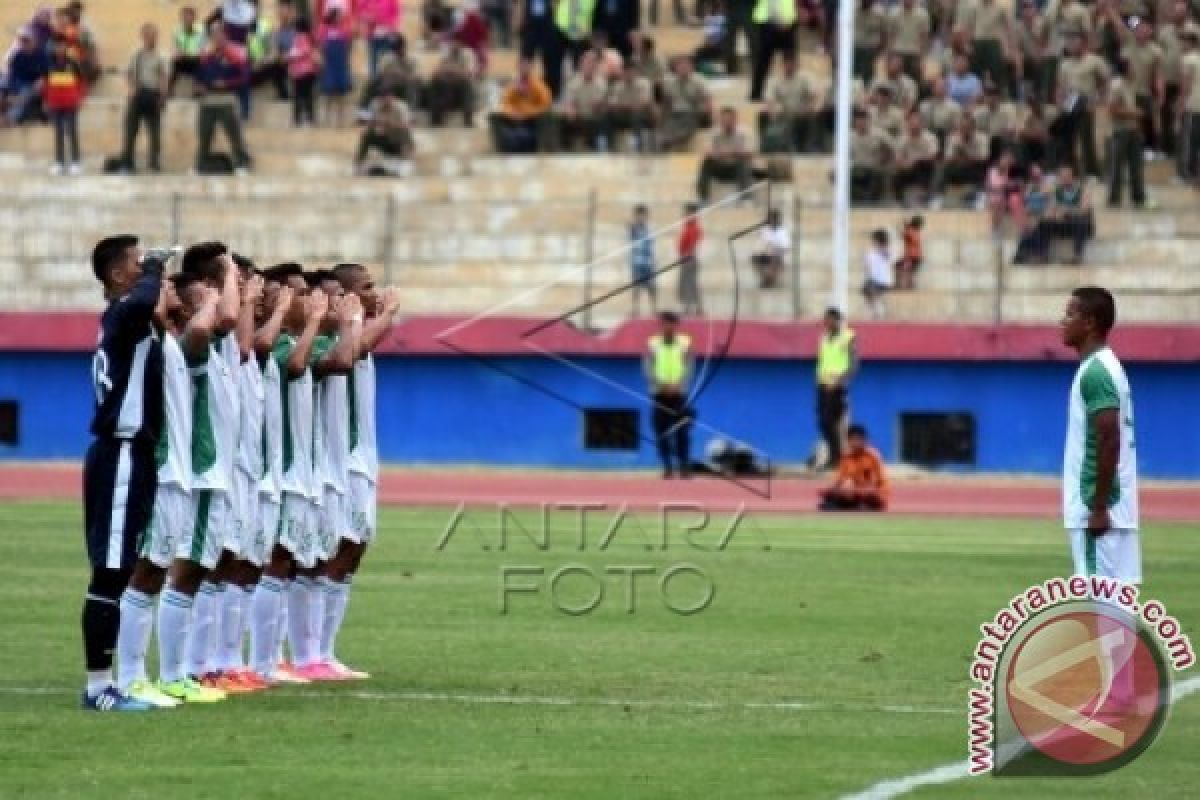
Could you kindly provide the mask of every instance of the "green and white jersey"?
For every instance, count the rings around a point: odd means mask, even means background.
[[[365,476],[373,483],[377,482],[379,468],[378,463],[376,430],[376,377],[373,356],[369,354],[357,361],[348,381],[349,437],[349,454],[348,467],[351,472]]]
[[[319,382],[319,395],[322,439],[318,442],[317,455],[323,484],[342,494],[347,491],[350,423],[351,414],[348,397],[348,375],[328,375]]]
[[[1069,396],[1068,423],[1064,457],[1063,500],[1064,525],[1068,529],[1085,528],[1095,495],[1097,471],[1097,434],[1094,416],[1103,409],[1117,409],[1119,417],[1120,450],[1114,483],[1107,503],[1112,527],[1119,529],[1138,529],[1136,457],[1134,435],[1134,421],[1131,389],[1122,366],[1111,349],[1104,347],[1083,360],[1076,373]]]
[[[186,491],[191,491],[192,480],[193,377],[203,374],[206,366],[200,365],[191,370],[176,336],[168,334],[162,338],[163,360],[163,384],[164,406],[163,425],[156,447],[156,460],[159,486],[173,484]]]
[[[261,382],[263,393],[263,414],[262,437],[263,471],[261,476],[260,491],[276,501],[280,498],[282,475],[282,436],[283,430],[281,373],[278,362],[272,357],[267,357],[261,364]]]
[[[202,375],[194,376],[194,404],[192,448],[193,488],[231,491],[240,412],[236,380],[232,370],[220,351],[229,351],[226,342],[231,333],[216,345],[211,345],[207,354],[207,368]]]
[[[282,428],[282,474],[281,487],[283,491],[319,500],[323,487],[316,477],[315,452],[318,419],[315,413],[315,390],[311,366],[328,352],[331,342],[327,337],[316,337],[308,366],[298,378],[287,377],[287,360],[297,343],[296,337],[284,332],[277,341],[273,354],[281,374]]]
[[[262,475],[264,470],[263,457],[264,390],[262,372],[255,358],[250,358],[239,363],[235,373],[237,381],[241,411],[241,426],[239,432],[237,459],[236,465],[248,475],[256,478]]]

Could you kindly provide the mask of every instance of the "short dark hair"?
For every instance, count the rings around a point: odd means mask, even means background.
[[[139,241],[138,237],[130,234],[122,234],[103,238],[95,245],[92,256],[93,271],[96,279],[107,287],[112,269],[125,255],[127,250],[138,245]]]
[[[678,313],[668,310],[660,313],[659,318],[662,323],[678,324],[680,320]]]
[[[183,293],[193,285],[202,284],[206,281],[202,276],[196,273],[179,272],[172,275],[168,278],[173,285],[177,294],[182,298]]]
[[[369,269],[365,265],[352,262],[343,262],[332,267],[329,271],[333,278],[345,287],[351,279],[352,275],[360,271],[369,273]]]
[[[217,259],[229,252],[225,244],[215,241],[196,243],[185,251],[182,261],[181,271],[187,273],[194,273],[206,280],[217,282],[223,278],[223,270]]]
[[[867,438],[867,430],[862,424],[853,424],[848,427],[847,432],[847,437],[854,437],[856,436],[865,439]]]
[[[262,272],[265,280],[273,283],[286,284],[291,276],[303,276],[304,272],[303,268],[300,264],[293,262],[286,262],[270,267]]]
[[[1116,317],[1115,301],[1112,294],[1104,288],[1094,286],[1078,287],[1072,292],[1072,296],[1077,300],[1083,314],[1091,317],[1102,335],[1106,336],[1115,325]]]
[[[253,260],[235,252],[232,257],[238,268],[245,274],[251,275],[258,271]]]
[[[310,288],[319,288],[322,283],[326,281],[339,281],[331,270],[318,269],[303,273],[305,281]]]
[[[876,229],[871,234],[871,239],[873,243],[882,246],[886,246],[889,242],[889,233],[884,229]]]
[[[823,316],[829,317],[831,316],[840,321],[843,317],[843,313],[839,308],[831,306],[826,309]]]

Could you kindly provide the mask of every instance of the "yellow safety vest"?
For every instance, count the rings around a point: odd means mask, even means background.
[[[591,31],[596,0],[559,0],[555,10],[555,24],[568,38],[577,41],[587,38]]]
[[[269,47],[273,31],[271,21],[264,16],[258,19],[255,31],[249,36],[247,44],[248,53],[252,63],[257,63],[263,59]]]
[[[854,332],[848,328],[844,328],[839,334],[832,336],[826,334],[822,335],[817,356],[816,372],[818,385],[828,385],[833,383],[840,377],[849,371],[851,363],[851,345],[854,340]]]
[[[791,26],[797,19],[796,0],[758,0],[753,11],[753,22],[757,24],[764,24],[772,20],[772,10],[776,10],[775,22],[783,26]]]
[[[690,338],[685,334],[676,333],[674,340],[668,344],[661,335],[653,335],[649,341],[649,346],[653,359],[653,372],[655,383],[662,385],[672,385],[681,384],[686,376],[686,359],[690,345]]]

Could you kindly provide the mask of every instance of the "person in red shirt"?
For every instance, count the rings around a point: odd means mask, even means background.
[[[85,87],[82,70],[79,64],[68,55],[69,43],[65,38],[57,38],[54,42],[48,71],[43,83],[43,104],[54,128],[55,136],[55,162],[51,169],[52,174],[61,175],[67,172],[72,175],[81,174],[78,128],[78,113],[84,99]],[[68,145],[70,150],[70,162],[68,167],[67,152]]]
[[[839,462],[837,477],[831,487],[819,493],[820,498],[819,511],[886,511],[889,497],[889,484],[882,459],[877,450],[869,445],[865,428],[860,425],[851,425],[848,430],[846,451]]]
[[[703,232],[697,215],[698,207],[696,203],[687,203],[684,209],[686,216],[678,241],[678,249],[680,264],[678,295],[683,315],[703,315],[703,310],[698,281],[698,249],[703,237]]]

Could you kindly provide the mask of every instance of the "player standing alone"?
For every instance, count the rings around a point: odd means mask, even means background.
[[[1107,336],[1115,322],[1115,305],[1111,293],[1099,287],[1082,287],[1072,292],[1061,324],[1063,343],[1077,351],[1081,360],[1070,390],[1064,462],[1063,505],[1065,527],[1069,531],[1075,574],[1111,577],[1132,584],[1141,583],[1141,561],[1138,528],[1137,488],[1131,389],[1121,364],[1107,344]]]

